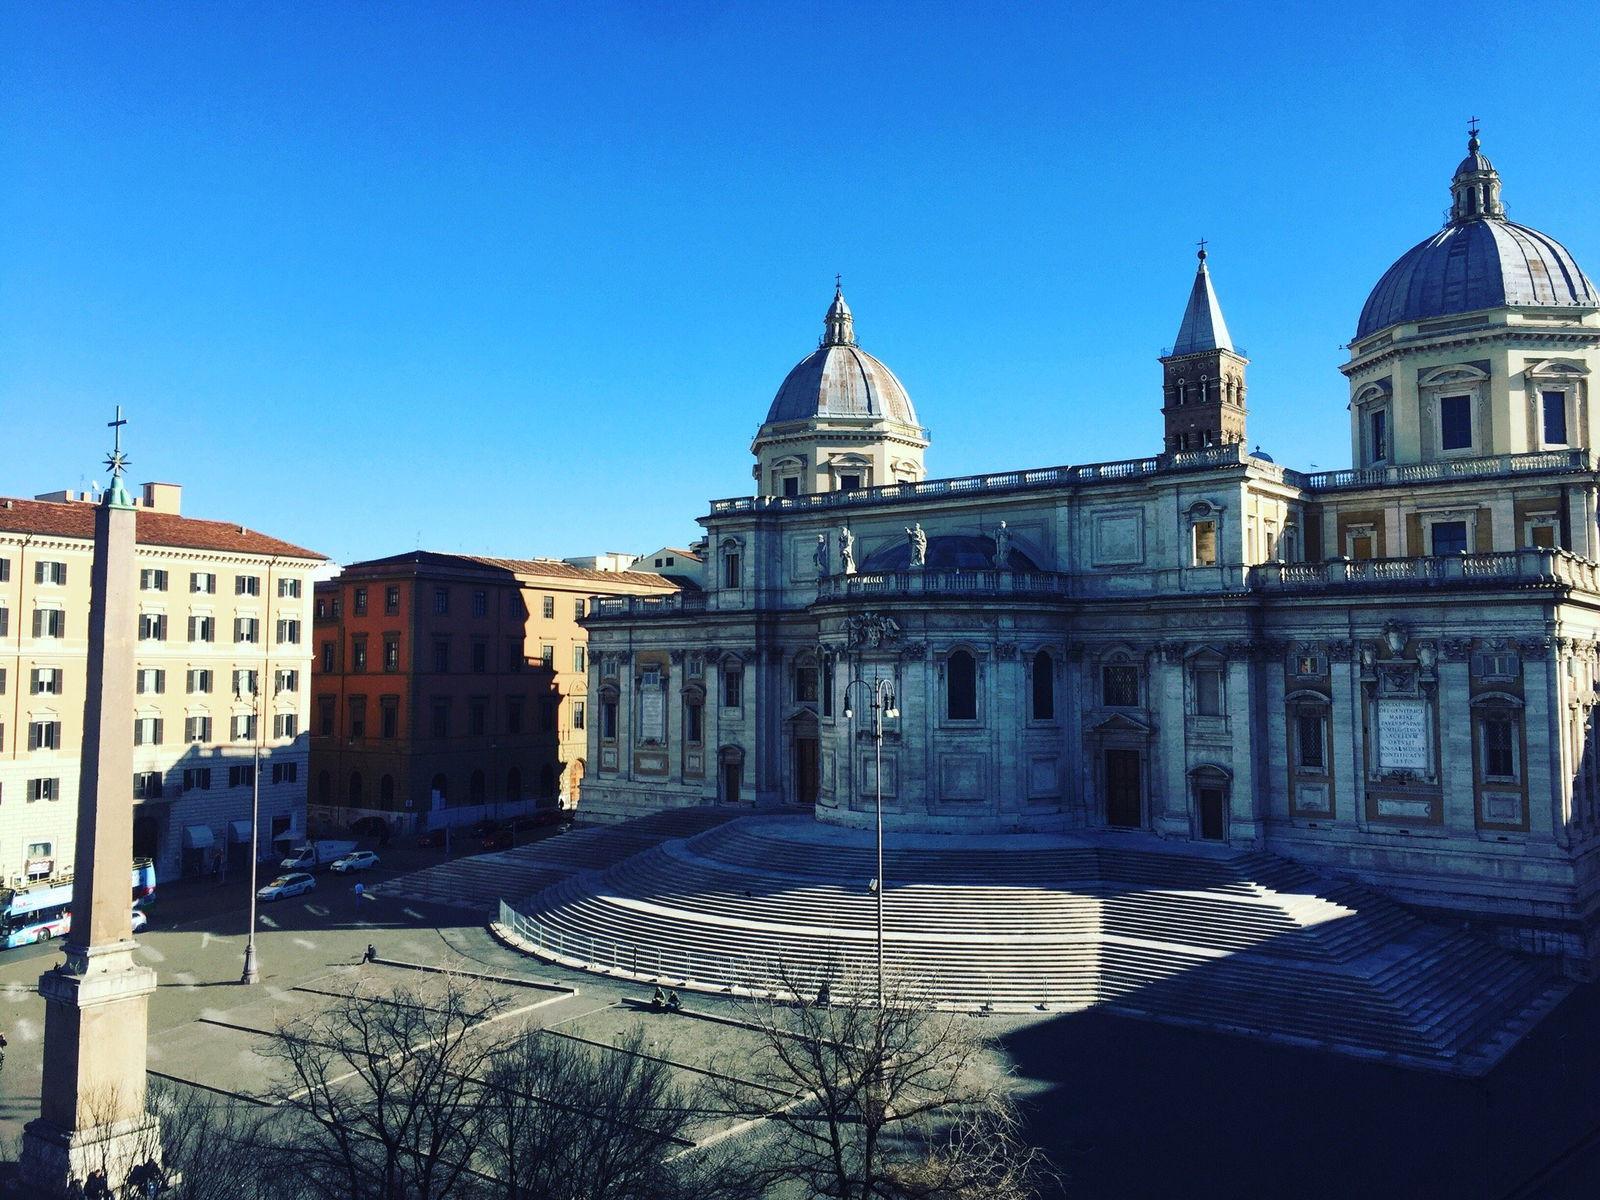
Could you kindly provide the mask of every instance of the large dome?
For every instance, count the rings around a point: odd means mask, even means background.
[[[1452,182],[1454,200],[1449,223],[1439,232],[1411,249],[1389,268],[1368,297],[1358,322],[1357,341],[1394,324],[1502,306],[1600,307],[1600,294],[1560,243],[1538,231],[1506,220],[1499,198],[1500,180],[1489,160],[1478,152],[1478,139],[1474,136]]]
[[[767,414],[766,424],[808,420],[820,417],[877,417],[915,427],[917,420],[908,392],[888,367],[855,344],[852,314],[838,290],[826,315],[826,330],[819,348],[794,367],[781,384]]]

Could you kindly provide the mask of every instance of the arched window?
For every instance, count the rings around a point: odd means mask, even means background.
[[[348,791],[348,802],[350,807],[360,807],[362,802],[363,788],[362,778],[359,772],[352,772],[349,778]]]
[[[1032,682],[1033,719],[1037,721],[1054,720],[1054,671],[1052,656],[1046,650],[1039,650],[1034,656],[1032,666],[1033,675]]]
[[[520,771],[518,767],[513,766],[507,773],[505,785],[505,797],[507,801],[514,802],[522,799],[522,783]]]
[[[946,685],[947,719],[952,720],[977,720],[976,664],[973,655],[965,650],[956,650],[949,655],[946,661]]]
[[[482,804],[486,798],[486,782],[484,773],[480,768],[472,772],[469,783],[469,802],[473,804]]]
[[[442,805],[447,802],[447,780],[445,774],[435,774],[430,783],[431,798],[436,798],[438,804]]]
[[[392,775],[384,774],[380,780],[380,808],[386,811],[392,810],[394,806],[395,792],[395,783]]]

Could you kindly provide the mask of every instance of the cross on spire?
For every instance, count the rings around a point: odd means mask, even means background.
[[[123,415],[122,407],[118,405],[115,411],[115,419],[107,424],[114,431],[114,444],[112,452],[105,458],[105,464],[111,473],[111,482],[106,495],[106,503],[121,507],[131,507],[131,501],[124,486],[122,478],[131,462],[121,448],[121,428],[129,422]]]
[[[1472,116],[1469,119],[1469,136],[1476,136],[1479,131],[1479,118]]]
[[[1203,262],[1207,257],[1205,246],[1209,243],[1203,237],[1197,243],[1198,251],[1197,258]]]
[[[842,273],[836,273],[836,292],[842,292]]]

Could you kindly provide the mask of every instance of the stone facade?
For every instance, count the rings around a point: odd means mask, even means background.
[[[1212,359],[1238,399],[1207,397],[1219,431],[1209,444],[1126,461],[716,501],[705,518],[705,594],[599,603],[590,618],[591,687],[602,709],[590,732],[588,813],[617,816],[706,802],[814,805],[819,819],[855,825],[872,821],[879,785],[891,828],[943,831],[1127,828],[1269,850],[1379,884],[1406,901],[1484,920],[1515,944],[1588,962],[1596,948],[1600,783],[1593,719],[1600,624],[1592,381],[1600,371],[1600,305],[1498,306],[1450,316],[1448,331],[1402,322],[1351,347],[1354,470],[1303,474],[1244,449],[1243,356],[1232,349],[1202,261],[1195,288],[1214,319],[1192,326],[1195,298],[1165,369],[1162,407],[1173,414],[1174,364]],[[884,722],[880,776],[869,685],[889,679],[897,715]],[[1364,450],[1373,394],[1388,406],[1381,457]]]

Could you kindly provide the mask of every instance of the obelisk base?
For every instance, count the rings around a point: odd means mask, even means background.
[[[26,1125],[19,1165],[23,1181],[47,1196],[101,1172],[113,1193],[122,1186],[131,1171],[146,1163],[160,1164],[161,1152],[157,1119],[146,1111],[146,1008],[156,982],[155,972],[133,960],[130,943],[84,950],[68,945],[68,963],[41,976],[39,989],[46,1002],[44,1079],[55,1083],[42,1098],[42,1116]]]

